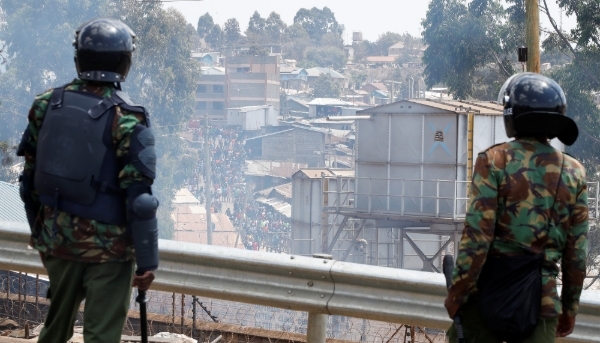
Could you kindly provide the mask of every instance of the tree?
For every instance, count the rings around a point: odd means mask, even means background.
[[[371,52],[374,50],[373,46],[374,44],[367,40],[362,40],[364,41],[357,42],[353,42],[352,47],[353,45],[354,53],[354,62],[362,62],[365,60],[367,56],[371,55]]]
[[[340,87],[333,79],[329,74],[321,74],[315,82],[313,86],[313,96],[316,98],[339,98],[340,94]]]
[[[208,35],[206,36],[205,41],[212,47],[210,48],[216,49],[220,48],[223,42],[223,35],[224,37],[223,31],[219,25],[215,24]]]
[[[342,36],[343,28],[337,21],[333,12],[327,7],[325,7],[321,10],[315,7],[309,10],[304,8],[300,9],[296,14],[294,18],[294,24],[300,24],[307,32],[312,40],[318,43],[320,42],[322,37],[327,33],[332,33]]]
[[[271,12],[265,23],[265,30],[268,37],[272,42],[281,42],[284,38],[287,26],[283,21],[280,16],[280,15],[275,12]]]
[[[485,94],[489,100],[494,99],[501,84],[514,73],[510,59],[516,50],[517,46],[511,46],[511,40],[507,38],[507,33],[514,29],[514,22],[502,20],[506,17],[506,11],[497,0],[474,0],[467,6],[465,2],[460,0],[432,0],[425,18],[422,23],[423,29],[423,40],[427,47],[423,56],[425,81],[429,88],[437,84],[445,84],[454,98],[465,99],[474,94],[476,88],[483,87],[485,91],[478,94]],[[477,71],[492,64],[496,65],[492,70],[495,75],[494,81],[482,76]]]
[[[404,37],[397,33],[390,32],[386,32],[378,37],[377,41],[374,43],[373,50],[373,54],[380,56],[387,56],[389,47],[399,42],[404,41]]]
[[[327,47],[315,47],[307,49],[305,54],[307,62],[312,62],[316,65],[321,67],[325,67],[337,69],[340,69],[344,67],[346,62],[346,57],[344,51],[338,48],[329,46]]]
[[[225,38],[227,43],[230,44],[236,43],[241,37],[239,22],[234,18],[230,18],[232,19],[228,19],[224,25],[224,30],[223,28]]]
[[[596,3],[578,0],[570,2],[559,0],[559,5],[569,14],[575,14],[577,19],[577,27],[571,31],[570,35],[560,30],[555,20],[550,16],[546,1],[543,0],[543,8],[550,21],[554,31],[543,43],[544,49],[558,51],[568,55],[573,61],[560,68],[553,68],[549,76],[555,79],[562,87],[567,97],[567,115],[574,119],[578,124],[580,135],[576,143],[566,150],[584,163],[590,179],[597,179],[597,174],[600,158],[597,153],[600,143],[600,110],[593,100],[592,93],[600,91],[600,46],[598,42],[600,33],[589,27],[590,23],[600,23],[600,13],[593,10],[598,8]]]
[[[7,43],[10,59],[6,66],[6,72],[0,74],[0,84],[2,97],[11,101],[1,101],[0,119],[4,124],[0,139],[16,143],[26,125],[26,114],[35,94],[70,81],[75,75],[71,45],[73,34],[76,28],[91,17],[113,17],[121,20],[131,27],[138,37],[131,70],[122,88],[137,102],[143,104],[150,111],[157,144],[158,166],[154,191],[162,203],[158,211],[160,238],[170,238],[173,230],[172,211],[172,200],[176,191],[183,187],[185,180],[190,178],[192,170],[191,160],[185,159],[186,147],[181,145],[178,132],[194,111],[194,91],[199,69],[195,61],[189,58],[192,44],[198,32],[190,28],[182,14],[174,10],[163,10],[159,3],[139,2],[132,0],[111,0],[88,2],[69,0],[59,2],[42,0],[39,6],[31,6],[25,2],[14,0],[4,0],[1,7],[6,14],[7,22],[3,28],[2,39]],[[53,8],[53,15],[48,17],[47,8]],[[176,179],[171,177],[177,173],[183,177]],[[0,176],[6,176],[6,171],[2,169]]]
[[[260,15],[256,10],[253,15],[251,17],[249,21],[248,27],[245,33],[246,33],[247,36],[251,35],[260,36],[265,34],[266,22],[266,20],[260,16]]]
[[[300,24],[296,23],[288,27],[286,31],[286,36],[290,41],[285,52],[285,57],[299,61],[304,59],[304,55],[305,51],[311,44],[310,37],[304,28]]]
[[[214,26],[214,22],[212,17],[208,12],[198,18],[197,30],[198,34],[201,38],[205,38],[206,36],[210,34],[211,30]]]
[[[343,49],[344,47],[343,40],[342,36],[336,33],[328,32],[321,37],[320,46],[324,47],[328,46],[335,47],[339,49]]]

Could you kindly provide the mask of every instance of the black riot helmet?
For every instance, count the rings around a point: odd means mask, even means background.
[[[563,90],[554,80],[536,73],[522,73],[512,77],[506,82],[501,91],[504,95],[502,100],[504,107],[504,120],[507,137],[521,137],[543,135],[547,135],[549,139],[557,138],[566,145],[572,145],[577,139],[579,131],[575,122],[570,118],[566,116],[566,100]]]
[[[108,82],[121,82],[125,80],[130,68],[132,59],[132,53],[135,49],[135,33],[125,24],[117,20],[108,18],[100,18],[88,21],[79,27],[76,32],[74,44],[75,48],[75,62],[79,78],[86,80]]]

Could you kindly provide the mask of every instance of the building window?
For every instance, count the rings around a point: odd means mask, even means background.
[[[243,67],[241,68],[237,68],[237,73],[248,73],[250,72],[250,68],[248,67]]]
[[[213,102],[212,109],[215,110],[223,110],[224,108],[224,103],[222,102]]]
[[[206,85],[197,85],[196,93],[206,93]]]
[[[213,93],[223,93],[224,90],[223,85],[213,85]]]
[[[204,101],[200,101],[196,103],[196,110],[206,110],[206,102]]]

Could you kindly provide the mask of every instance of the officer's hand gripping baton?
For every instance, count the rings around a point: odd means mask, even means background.
[[[452,286],[452,274],[454,267],[454,263],[452,255],[445,255],[443,259],[443,272],[446,280],[446,284],[448,289]],[[456,314],[454,318],[454,322],[457,334],[457,339],[459,343],[466,343],[464,336],[462,324],[461,319],[459,314]]]
[[[143,343],[148,343],[147,320],[147,305],[146,307],[147,300],[146,295],[146,291],[142,291],[138,289],[138,295],[136,298],[136,302],[138,302],[140,307],[140,319],[141,341]],[[142,275],[144,272],[136,272],[137,275]]]

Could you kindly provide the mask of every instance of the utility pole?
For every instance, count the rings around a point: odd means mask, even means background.
[[[205,129],[204,139],[205,147],[204,145],[205,155],[205,176],[206,210],[207,236],[207,244],[212,246],[212,233],[211,210],[211,168],[210,153],[209,130],[209,116],[207,112],[206,116]]]
[[[528,48],[527,71],[529,72],[540,73],[541,68],[540,57],[539,27],[539,0],[526,0],[526,45]]]

